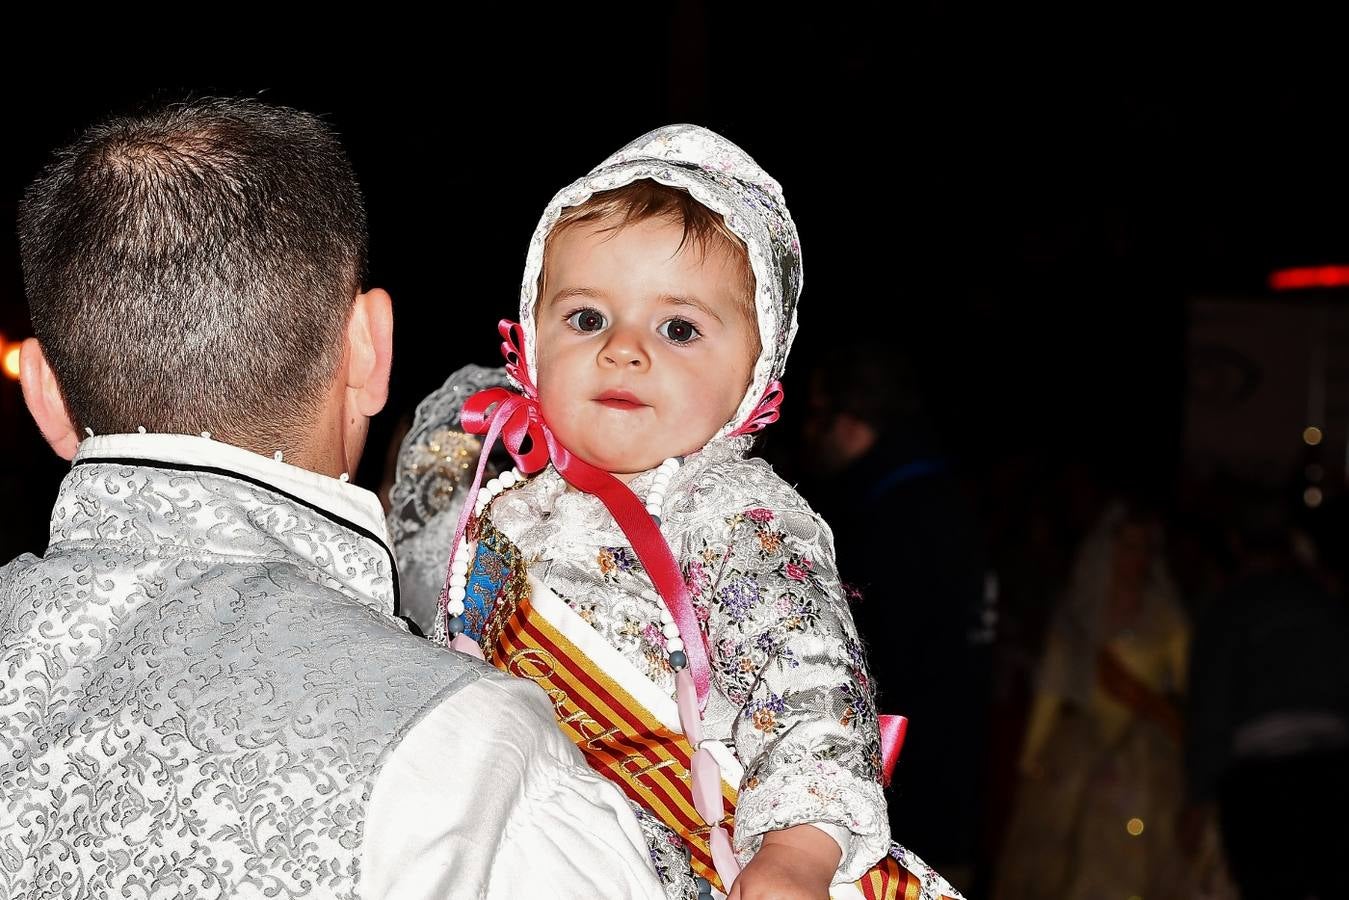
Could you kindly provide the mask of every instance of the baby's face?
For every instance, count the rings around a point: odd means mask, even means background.
[[[737,300],[738,262],[726,251],[710,249],[705,256],[692,241],[680,251],[683,225],[655,219],[604,232],[604,223],[581,223],[555,236],[549,248],[537,314],[537,381],[544,418],[562,443],[585,461],[622,477],[658,466],[666,458],[698,450],[732,418],[744,395],[752,373],[756,330]]]

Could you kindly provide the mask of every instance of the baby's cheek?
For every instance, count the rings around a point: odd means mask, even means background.
[[[559,396],[569,380],[565,378],[563,370],[544,350],[541,344],[537,355],[536,370],[534,379],[541,403],[556,402],[566,398]]]
[[[560,396],[541,381],[539,385],[539,404],[545,420],[554,425],[561,424],[567,416],[567,405],[565,401],[565,396]]]

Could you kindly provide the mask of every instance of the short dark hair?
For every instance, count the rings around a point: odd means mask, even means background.
[[[345,326],[365,276],[368,237],[365,208],[353,168],[335,133],[313,114],[247,99],[212,97],[164,103],[136,114],[115,117],[86,129],[74,142],[56,151],[19,206],[19,231],[23,276],[35,335],[43,346],[76,427],[102,433],[204,431],[259,452],[296,446],[315,417],[342,357]]]

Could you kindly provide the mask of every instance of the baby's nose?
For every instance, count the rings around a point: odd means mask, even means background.
[[[607,364],[619,367],[641,368],[647,365],[648,359],[639,341],[631,337],[617,332],[610,341],[605,345],[603,359]]]

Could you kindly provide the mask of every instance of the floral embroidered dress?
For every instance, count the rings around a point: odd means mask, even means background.
[[[880,746],[871,688],[860,644],[836,573],[829,527],[763,461],[743,459],[736,446],[723,442],[689,458],[670,482],[661,528],[687,580],[709,652],[715,688],[704,713],[704,734],[727,745],[745,769],[736,815],[735,842],[748,858],[765,832],[803,823],[822,824],[846,849],[839,877],[852,881],[889,851],[889,833],[880,780]],[[615,522],[597,498],[571,489],[552,468],[495,500],[485,518],[519,548],[533,574],[671,699],[676,688],[661,630],[661,606],[641,593],[652,586]],[[648,472],[631,485],[640,496],[653,476]]]

